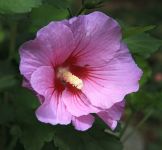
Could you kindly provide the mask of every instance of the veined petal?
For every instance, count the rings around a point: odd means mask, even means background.
[[[96,114],[113,130],[115,129],[117,125],[117,121],[119,121],[121,117],[124,110],[124,106],[125,104],[124,100],[121,102],[119,102],[113,105],[110,109],[102,111]]]
[[[65,62],[65,60],[69,57],[72,52],[74,47],[74,43],[73,34],[70,28],[67,26],[62,22],[51,22],[46,26],[41,29],[37,32],[37,39],[39,39],[44,47],[45,48],[49,51],[53,52],[52,58],[52,62],[54,66],[57,65],[59,65]]]
[[[54,81],[55,73],[53,68],[49,66],[41,66],[43,67],[39,67],[36,71],[34,71],[31,77],[31,85],[34,90],[39,94],[45,96],[46,91],[51,90],[49,91],[54,91],[54,83],[55,85]]]
[[[102,62],[112,59],[115,53],[120,47],[121,33],[119,24],[114,20],[111,18],[100,12],[94,12],[92,13],[87,15],[83,15],[73,18],[66,22],[66,23],[71,29],[74,35],[75,44],[75,48],[73,51],[72,56],[77,58],[77,65],[82,66],[87,65],[87,64],[91,66],[100,66],[104,63]]]
[[[110,109],[106,110],[107,114],[108,112],[109,117],[113,119],[114,120],[118,120],[116,121],[120,120],[121,117],[123,113],[125,106],[125,100],[121,100],[123,101],[114,104]]]
[[[25,43],[21,46],[19,51],[20,53],[20,59],[21,57],[20,64],[20,71],[23,76],[29,81],[32,73],[39,67],[42,66],[49,66],[51,65],[50,60],[50,54],[42,48],[40,41],[39,42],[36,38],[35,40],[32,40]]]
[[[37,109],[36,114],[37,117],[39,121],[46,123],[49,123],[54,125],[59,124],[65,124],[65,125],[70,123],[71,121],[72,116],[71,115],[67,110],[66,107],[62,101],[59,97],[58,98],[56,93],[50,94],[52,93],[48,93],[48,96],[46,96],[46,99],[44,103]]]
[[[112,118],[109,117],[108,112],[101,112],[97,114],[99,115],[98,116],[110,127],[113,131],[115,129],[117,125],[117,121],[112,119]]]
[[[76,129],[82,131],[84,131],[92,127],[93,123],[95,119],[91,114],[87,115],[86,115],[78,117],[74,117],[72,118],[72,122],[75,128]]]
[[[95,113],[100,111],[100,109],[95,107],[92,105],[84,94],[80,92],[76,94],[73,93],[67,90],[64,90],[62,94],[62,97],[61,98],[66,106],[68,111],[74,116],[79,117],[83,115],[88,115],[90,113]]]
[[[108,109],[114,105],[116,103],[122,101],[127,94],[132,92],[136,92],[137,91],[139,87],[139,83],[138,82],[142,74],[142,72],[135,63],[132,58],[128,51],[127,47],[123,44],[121,44],[121,48],[116,54],[113,59],[107,62],[104,63],[106,64],[102,67],[95,68],[90,70],[88,78],[84,80],[84,86],[82,90],[82,91],[87,97],[90,101],[91,103],[97,107],[102,107],[100,108]]]
[[[69,56],[72,50],[73,50],[72,45],[73,47],[73,35],[70,28],[64,24],[60,22],[52,22],[46,26],[38,31],[37,36],[35,39],[27,42],[22,45],[19,50],[20,54],[21,61],[20,62],[20,71],[23,76],[28,80],[30,80],[31,75],[38,67],[43,66],[54,66],[60,64],[66,60]]]
[[[30,82],[29,80],[28,82],[28,80],[24,78],[22,84],[22,86],[27,88],[31,90],[32,90],[32,88]]]

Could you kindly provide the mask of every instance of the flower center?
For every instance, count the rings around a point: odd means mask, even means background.
[[[69,68],[61,68],[61,66],[58,70],[57,75],[57,77],[63,81],[68,83],[80,90],[82,89],[83,85],[83,81],[76,76],[71,73],[68,69]]]

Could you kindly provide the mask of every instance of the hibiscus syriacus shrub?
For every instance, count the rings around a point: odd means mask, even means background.
[[[4,124],[4,128],[10,132],[6,131],[9,138],[3,143],[4,147],[8,144],[7,149],[15,149],[38,150],[43,149],[80,150],[105,150],[109,149],[118,150],[122,149],[122,143],[129,138],[130,134],[123,138],[126,129],[129,125],[125,121],[131,110],[130,119],[134,111],[137,112],[136,106],[132,101],[137,94],[134,94],[139,91],[148,79],[149,73],[145,74],[146,65],[143,60],[149,57],[154,50],[150,45],[155,44],[155,50],[160,46],[160,41],[144,33],[155,26],[139,27],[134,28],[121,26],[119,22],[106,13],[99,11],[85,12],[92,8],[96,9],[102,4],[101,1],[82,1],[81,9],[75,14],[70,7],[70,2],[64,1],[60,2],[55,0],[46,2],[31,0],[28,3],[24,0],[22,0],[22,4],[12,2],[12,7],[5,1],[0,4],[0,13],[4,14],[15,13],[28,13],[28,15],[16,16],[10,16],[10,43],[7,61],[7,64],[2,67],[9,71],[8,75],[2,78],[3,83],[2,90],[7,88],[11,90],[11,95],[7,92],[2,93],[5,102],[2,102],[2,109],[0,111],[4,119],[0,123]],[[147,47],[151,50],[145,54],[142,53]],[[146,118],[152,113],[147,113]],[[15,48],[19,50],[14,52]],[[14,69],[13,64],[16,64]],[[146,40],[140,40],[142,38]]]

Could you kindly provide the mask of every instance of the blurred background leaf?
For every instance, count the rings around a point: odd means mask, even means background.
[[[70,8],[68,7],[71,7],[71,5],[73,1],[74,0],[44,0],[44,3],[47,4],[51,5],[59,9],[59,8],[61,9],[65,8],[64,9]]]
[[[25,146],[23,147],[27,150],[41,150],[45,143],[46,142],[50,142],[53,138],[54,134],[54,130],[52,126],[45,125],[41,125],[39,122],[39,124],[31,125],[26,125],[22,127],[22,136],[20,138],[20,142]]]
[[[37,7],[42,4],[41,3],[42,0],[0,0],[0,13],[4,13],[2,14],[7,13],[7,14],[16,13],[21,13],[30,12],[33,7]]]
[[[123,36],[124,38],[128,38],[130,36],[134,36],[145,32],[153,29],[157,26],[154,25],[148,25],[150,26],[140,27],[123,27]]]
[[[104,150],[109,149],[118,150],[122,150],[122,146],[118,139],[115,137],[103,131],[105,130],[99,127],[95,124],[89,131],[83,132],[79,132],[70,127],[65,127],[61,126],[57,128],[55,132],[56,132],[54,138],[55,136],[54,141],[55,145],[59,147],[59,150],[84,150],[82,149],[89,150]],[[71,134],[64,134],[65,132],[69,133]],[[72,139],[74,140],[71,140]]]
[[[158,49],[162,44],[162,40],[159,40],[149,35],[150,34],[143,33],[143,34],[132,36],[124,39],[124,41],[128,44],[128,48],[130,49],[132,53],[141,55],[142,56],[146,58],[147,58],[154,52],[158,50]]]
[[[46,25],[50,22],[54,20],[56,21],[61,20],[62,20],[68,17],[68,13],[67,9],[59,8],[56,7],[48,4],[44,4],[46,5],[43,5],[38,8],[34,8],[32,11],[30,16],[31,22],[30,30],[33,32],[37,31],[37,30]]]

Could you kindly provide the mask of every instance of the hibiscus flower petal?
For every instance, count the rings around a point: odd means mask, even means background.
[[[39,67],[36,71],[34,71],[31,77],[31,85],[34,90],[39,94],[44,96],[47,90],[55,91],[54,90],[54,75],[55,77],[54,69],[52,67],[48,66],[41,66],[43,67]]]
[[[125,103],[124,99],[122,102],[119,102],[113,105],[110,109],[102,111],[96,114],[113,130],[115,129],[117,125],[117,121],[120,120],[121,117],[124,110]]]
[[[27,79],[25,80],[30,80],[30,77],[31,75],[38,67],[43,66],[49,66],[50,64],[49,55],[46,50],[45,52],[42,48],[41,45],[41,43],[37,40],[33,40],[29,41],[23,44],[20,48],[20,59],[21,57],[20,64],[20,71],[22,75]]]
[[[108,112],[101,111],[103,112],[99,112],[97,115],[110,127],[113,131],[115,129],[117,125],[117,121],[112,119],[113,118],[109,117]]]
[[[87,114],[92,113],[99,112],[100,110],[99,108],[95,107],[92,105],[91,104],[87,98],[84,94],[80,92],[76,94],[69,92],[71,91],[65,90],[64,90],[62,94],[62,97],[61,98],[66,106],[68,111],[74,116],[78,117],[84,115],[89,115]]]
[[[73,49],[72,50],[73,37],[72,33],[69,27],[62,23],[58,23],[52,22],[51,23],[38,31],[37,36],[35,39],[27,42],[22,45],[19,50],[20,54],[21,61],[20,62],[20,71],[23,76],[28,80],[30,80],[31,75],[38,67],[43,66],[53,66],[57,63],[58,64],[66,60],[69,55]]]
[[[30,82],[24,78],[22,82],[22,86],[27,88],[31,90],[32,90],[32,88]]]
[[[107,110],[107,112],[110,118],[111,118],[118,121],[118,119],[119,121],[121,117],[125,107],[125,100],[121,100],[123,101],[114,104],[111,108]]]
[[[69,26],[73,32],[74,36],[75,43],[76,45],[74,50],[73,51],[72,55],[77,58],[77,64],[81,66],[83,66],[87,64],[90,65],[95,66],[102,65],[103,61],[111,59],[115,53],[120,47],[121,33],[119,24],[113,19],[100,12],[93,12],[93,13],[86,15],[82,15],[76,18],[74,18],[70,19],[68,23],[66,21],[67,25],[69,22]]]
[[[116,54],[114,58],[110,61],[105,62],[105,66],[91,69],[89,72],[89,74],[88,78],[84,80],[84,85],[82,90],[84,94],[85,94],[92,104],[98,107],[104,108],[106,109],[110,108],[114,104],[123,100],[126,95],[126,94],[137,91],[139,87],[139,83],[138,82],[142,74],[142,72],[135,63],[132,58],[128,51],[127,47],[123,44],[121,44],[121,48]]]
[[[61,99],[58,98],[55,94],[54,92],[52,95],[48,93],[48,96],[45,97],[50,99],[46,99],[44,103],[37,109],[36,114],[37,117],[39,121],[46,123],[49,123],[54,125],[59,124],[66,124],[64,125],[71,123],[71,119],[72,117],[70,113],[68,112],[64,104]],[[52,96],[49,96],[50,95]]]
[[[74,117],[72,118],[72,122],[75,128],[76,129],[82,131],[84,131],[92,127],[93,123],[95,119],[94,116],[93,117],[90,113],[89,115],[86,115],[78,117]]]
[[[70,28],[63,23],[61,22],[51,22],[46,26],[41,29],[37,32],[37,39],[38,39],[43,43],[45,44],[44,47],[49,50],[47,51],[52,51],[53,53],[52,57],[53,61],[53,65],[56,65],[61,64],[69,57],[73,50],[74,43],[73,34]]]

